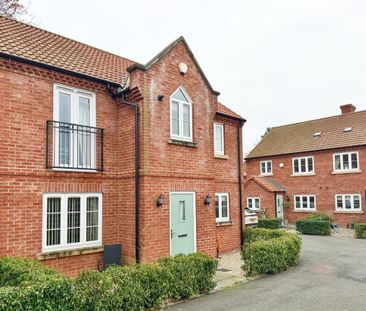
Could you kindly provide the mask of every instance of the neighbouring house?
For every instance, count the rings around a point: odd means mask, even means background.
[[[358,221],[366,221],[364,212],[366,205],[366,111],[357,112],[352,104],[342,105],[340,115],[276,127],[272,128],[246,158],[246,169],[247,175],[244,187],[244,202],[245,206],[265,214],[270,217],[278,217],[286,219],[291,224],[313,212],[325,213],[331,216],[334,222],[344,227]]]
[[[218,242],[222,253],[241,248],[242,210],[242,134],[243,118],[218,102],[218,92],[213,89],[183,37],[178,38],[145,65],[8,18],[0,18],[0,256],[22,256],[37,258],[69,275],[75,275],[80,269],[103,267],[105,246],[110,247],[110,253],[125,263],[153,261],[160,257],[198,251],[216,256]]]

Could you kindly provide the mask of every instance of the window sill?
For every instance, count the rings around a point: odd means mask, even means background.
[[[227,160],[228,159],[228,155],[224,155],[216,154],[213,156],[217,159],[222,159]]]
[[[196,148],[198,147],[198,143],[175,139],[169,139],[168,142],[170,144],[185,146],[189,147]]]
[[[100,171],[89,169],[91,170],[87,169],[75,169],[59,168],[52,168],[53,171],[62,172],[70,172],[87,173],[99,173]]]
[[[362,211],[335,211],[332,213],[337,214],[364,214],[364,212]]]
[[[318,211],[316,210],[306,210],[302,209],[304,210],[292,210],[292,212],[297,213],[315,213]]]
[[[216,227],[230,226],[234,224],[233,223],[232,221],[221,221],[216,223]]]
[[[78,249],[64,250],[48,252],[41,253],[37,255],[37,259],[41,261],[43,260],[59,258],[66,257],[81,255],[88,254],[103,252],[105,247],[101,246],[96,246],[98,247],[87,247]]]
[[[301,173],[297,174],[291,174],[291,177],[301,177],[312,176],[316,176],[316,174],[314,173]]]
[[[350,170],[346,171],[332,171],[331,174],[334,175],[343,174],[362,173],[362,171],[360,170]]]
[[[272,173],[267,173],[265,174],[261,174],[259,175],[263,177],[274,176]]]

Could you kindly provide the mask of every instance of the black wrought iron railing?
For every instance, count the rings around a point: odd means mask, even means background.
[[[88,126],[49,120],[46,123],[46,167],[49,168],[79,170],[103,171],[103,141],[104,129]]]

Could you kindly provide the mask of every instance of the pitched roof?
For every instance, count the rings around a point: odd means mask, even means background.
[[[366,110],[362,111],[333,116],[309,121],[291,124],[272,128],[270,132],[266,134],[258,144],[248,155],[246,159],[294,153],[307,152],[340,148],[355,146],[366,145]],[[352,127],[352,131],[343,131],[348,127]],[[321,132],[320,136],[314,136],[314,134]]]
[[[238,119],[243,120],[241,121],[246,121],[245,119],[241,117],[241,116],[230,109],[224,105],[218,102],[217,105],[217,112],[218,114],[222,114],[228,116]]]
[[[256,183],[261,187],[267,191],[272,192],[287,192],[287,190],[281,185],[276,181],[273,178],[269,177],[255,176],[257,177],[252,177],[245,183],[244,187],[252,181]]]
[[[15,20],[4,16],[0,15],[0,55],[17,57],[21,60],[25,60],[34,62],[39,65],[45,65],[109,82],[124,86],[128,85],[129,72],[137,68],[147,70],[158,61],[180,42],[184,43],[194,62],[210,89],[214,94],[219,95],[219,92],[214,91],[194,56],[185,39],[181,36],[170,44],[146,64],[144,65],[125,58],[62,36]],[[240,116],[223,105],[219,103],[217,112],[226,115],[244,120]]]
[[[135,63],[130,60],[99,49],[50,32],[0,15],[0,53],[14,56],[63,69],[88,76],[122,85],[126,83],[128,75],[127,68]]]

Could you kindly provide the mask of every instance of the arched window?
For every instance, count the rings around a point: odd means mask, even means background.
[[[181,140],[192,141],[192,103],[188,96],[183,87],[179,87],[171,96],[170,100],[171,134],[172,138]]]

